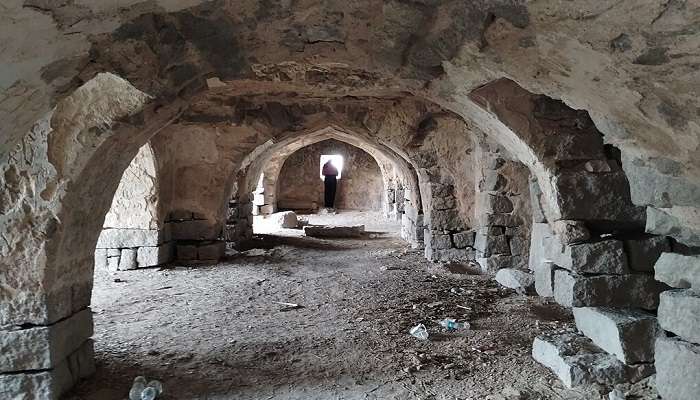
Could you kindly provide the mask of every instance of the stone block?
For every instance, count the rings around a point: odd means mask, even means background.
[[[633,366],[625,365],[614,356],[594,345],[588,338],[576,333],[565,333],[554,335],[545,335],[535,338],[532,350],[532,355],[534,359],[554,372],[566,387],[571,388],[584,385],[598,384],[608,386],[628,382],[635,382],[654,373],[653,364],[640,364]]]
[[[475,238],[475,232],[471,231],[463,231],[465,232],[454,233],[452,236],[452,242],[455,247],[460,249],[469,247],[473,247]]]
[[[280,212],[272,214],[269,218],[274,225],[280,228],[284,228],[289,229],[297,228],[298,224],[298,221],[296,213],[292,211],[286,211],[284,212]]]
[[[262,206],[266,204],[264,194],[260,193],[255,193],[257,194],[254,194],[252,203],[256,206]]]
[[[553,263],[549,262],[543,262],[535,265],[534,271],[533,271],[535,279],[535,289],[538,295],[544,297],[552,297],[554,294],[554,279],[555,267]]]
[[[119,266],[120,258],[119,256],[115,256],[111,257],[107,257],[107,270],[111,272],[115,272],[119,270]]]
[[[655,263],[663,252],[670,252],[670,244],[667,238],[662,236],[654,236],[650,237],[624,240],[624,246],[627,256],[629,266],[633,271],[648,272],[653,272]]]
[[[687,246],[696,247],[700,247],[700,220],[700,208],[696,207],[689,207],[656,208],[651,206],[646,208],[646,224],[645,231],[653,234],[670,236]]]
[[[488,170],[484,172],[484,176],[479,185],[479,190],[486,192],[495,191],[499,191],[505,188],[508,182],[508,180],[502,175],[492,170]]]
[[[476,204],[477,213],[509,213],[513,211],[513,204],[509,198],[503,195],[485,192],[477,193]]]
[[[489,257],[492,255],[504,254],[502,255],[510,255],[510,249],[506,235],[491,236],[477,233],[475,239],[474,248],[482,253],[484,257]]]
[[[498,270],[495,276],[495,280],[504,287],[514,289],[520,294],[531,293],[534,289],[534,281],[535,279],[533,275],[527,272],[521,270],[510,268],[505,268]]]
[[[630,273],[627,264],[627,258],[621,241],[611,239],[594,242],[569,245],[564,248],[564,252],[555,262],[558,266],[576,273],[585,274],[625,274]]]
[[[546,261],[554,261],[547,258],[545,252],[546,246],[554,235],[548,223],[533,223],[531,229],[531,235],[529,251],[529,269],[535,271],[538,265],[540,265]]]
[[[365,231],[365,225],[347,226],[332,226],[310,225],[303,228],[304,233],[306,236],[323,238],[358,238],[363,236]]]
[[[95,249],[94,258],[95,270],[106,270],[107,268],[107,250],[105,249]]]
[[[553,229],[562,244],[570,244],[582,242],[588,240],[591,236],[589,231],[583,221],[567,220],[559,220],[554,222],[553,223]]]
[[[265,215],[269,215],[274,213],[275,211],[275,209],[273,205],[264,205],[259,207],[260,214]]]
[[[93,321],[90,309],[85,309],[55,324],[11,331],[0,331],[0,373],[19,371],[40,370],[54,368],[74,352],[89,338],[93,335]]]
[[[521,218],[517,216],[509,214],[482,213],[478,215],[478,225],[483,226],[504,226],[509,227],[518,226],[522,225],[523,222]]]
[[[686,341],[700,344],[700,292],[696,292],[690,289],[678,289],[663,292],[660,296],[660,302],[658,310],[658,315],[659,325],[664,329],[673,333]]]
[[[656,339],[655,356],[656,384],[659,395],[665,400],[696,400],[700,398],[700,346],[683,341],[678,338],[670,338],[662,336]]]
[[[225,241],[214,241],[216,242],[198,244],[197,249],[197,259],[200,260],[213,261],[217,261],[224,255],[225,251]]]
[[[189,220],[172,223],[172,238],[175,240],[212,240],[217,238],[218,232],[214,224],[211,223],[207,220]]]
[[[663,253],[656,262],[654,267],[656,280],[663,282],[674,288],[692,288],[696,290],[700,290],[700,256],[688,256],[675,253]]]
[[[101,231],[95,248],[131,248],[143,246],[156,246],[162,243],[163,239],[160,231],[153,229],[128,229],[108,228]]]
[[[173,246],[172,242],[168,242],[156,247],[140,247],[137,251],[137,264],[139,268],[161,265],[172,261],[173,257]]]
[[[431,210],[435,211],[438,210],[443,210],[454,209],[457,204],[456,199],[453,195],[449,195],[444,197],[433,197],[431,200]]]
[[[424,241],[426,248],[437,249],[450,249],[452,246],[452,242],[449,234],[444,234],[426,229],[424,229]]]
[[[29,371],[5,375],[0,373],[0,399],[29,400],[39,399],[44,400],[57,400],[80,380],[89,376],[95,372],[94,357],[94,344],[92,340],[86,340],[75,352],[71,354],[54,368],[47,371]]]
[[[639,274],[586,276],[574,274],[558,268],[555,272],[554,287],[554,298],[560,304],[567,307],[585,307],[606,306],[626,308],[642,308],[648,310],[657,309],[659,302],[659,293],[665,289],[665,285],[659,284],[651,276]]]
[[[576,325],[579,331],[592,340],[596,345],[609,353],[614,355],[625,364],[650,363],[654,361],[654,346],[659,330],[655,315],[633,309],[620,309],[604,307],[584,307],[573,309]]]
[[[433,210],[430,214],[430,228],[433,230],[443,230],[450,231],[463,230],[465,226],[457,209],[452,209],[448,210]]]
[[[476,262],[480,265],[482,272],[487,273],[497,273],[498,270],[505,268],[512,268],[521,269],[527,264],[527,260],[520,256],[498,255],[487,257],[481,257],[477,254]]]
[[[137,249],[122,249],[121,252],[118,269],[122,271],[135,269],[138,267],[137,260]]]
[[[508,242],[510,249],[510,255],[527,255],[529,252],[529,240],[521,236],[513,236],[508,238]]]
[[[176,247],[176,259],[182,261],[197,260],[197,246],[189,244],[178,244]]]
[[[107,255],[107,257],[120,257],[121,253],[121,250],[117,248],[112,249],[110,248],[111,249],[106,249]]]

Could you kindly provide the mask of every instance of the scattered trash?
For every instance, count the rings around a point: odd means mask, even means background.
[[[429,336],[427,329],[424,324],[419,324],[410,329],[409,333],[413,336],[420,340],[427,340]]]
[[[304,308],[304,306],[302,306],[296,303],[278,302],[273,302],[284,306],[286,307],[281,308],[280,311],[289,311]]]
[[[396,266],[390,266],[384,265],[380,267],[380,270],[383,271],[399,270],[403,270],[403,268]]]
[[[115,278],[114,281],[116,283],[126,283],[126,281],[119,278]]]
[[[434,302],[427,304],[427,307],[432,308],[442,305],[444,303],[441,301],[438,301]]]
[[[373,234],[369,234],[369,239],[375,239],[379,236],[377,234],[371,233]]]
[[[253,249],[242,252],[241,254],[248,257],[252,257],[265,256],[269,255],[269,250],[265,249],[261,249],[255,248],[257,249]]]
[[[134,380],[131,388],[129,392],[129,400],[154,400],[163,393],[163,387],[161,382],[157,380],[153,380],[147,383],[146,377],[142,376],[137,376]]]
[[[452,331],[464,329],[469,329],[471,325],[467,322],[457,322],[457,320],[452,318],[446,318],[439,322],[439,323],[442,327],[446,328],[448,331]]]

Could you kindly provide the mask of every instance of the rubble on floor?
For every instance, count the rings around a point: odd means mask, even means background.
[[[308,225],[303,228],[303,231],[306,236],[321,238],[360,238],[364,236],[365,232],[365,225],[343,226],[321,225]]]

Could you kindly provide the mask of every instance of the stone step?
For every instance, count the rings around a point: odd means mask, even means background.
[[[664,400],[700,400],[700,346],[689,343],[677,338],[670,338],[661,336],[656,341],[655,357],[656,375],[656,384],[659,393]]]
[[[655,316],[643,311],[632,309],[620,309],[604,307],[585,307],[573,309],[576,325],[580,332],[589,338],[598,346],[609,353],[614,355],[625,364],[650,363],[654,361],[654,346],[655,340],[660,331]]]
[[[659,323],[662,328],[675,334],[685,340],[696,344],[700,344],[700,293],[689,289],[680,289],[676,290],[671,290],[661,293],[658,314]]]
[[[549,369],[569,388],[585,385],[599,384],[609,386],[626,382],[635,382],[654,373],[653,364],[639,364],[631,366],[624,364],[613,355],[609,354],[602,349],[594,345],[591,340],[578,333],[565,333],[539,336],[534,340],[532,354],[534,359]]]

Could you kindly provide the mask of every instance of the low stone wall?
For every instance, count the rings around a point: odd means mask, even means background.
[[[172,242],[171,227],[168,223],[161,229],[132,229],[110,228],[102,230],[97,243],[95,253],[95,269],[105,269],[112,272],[122,270],[151,267],[161,265],[172,261],[174,257],[174,247]]]

